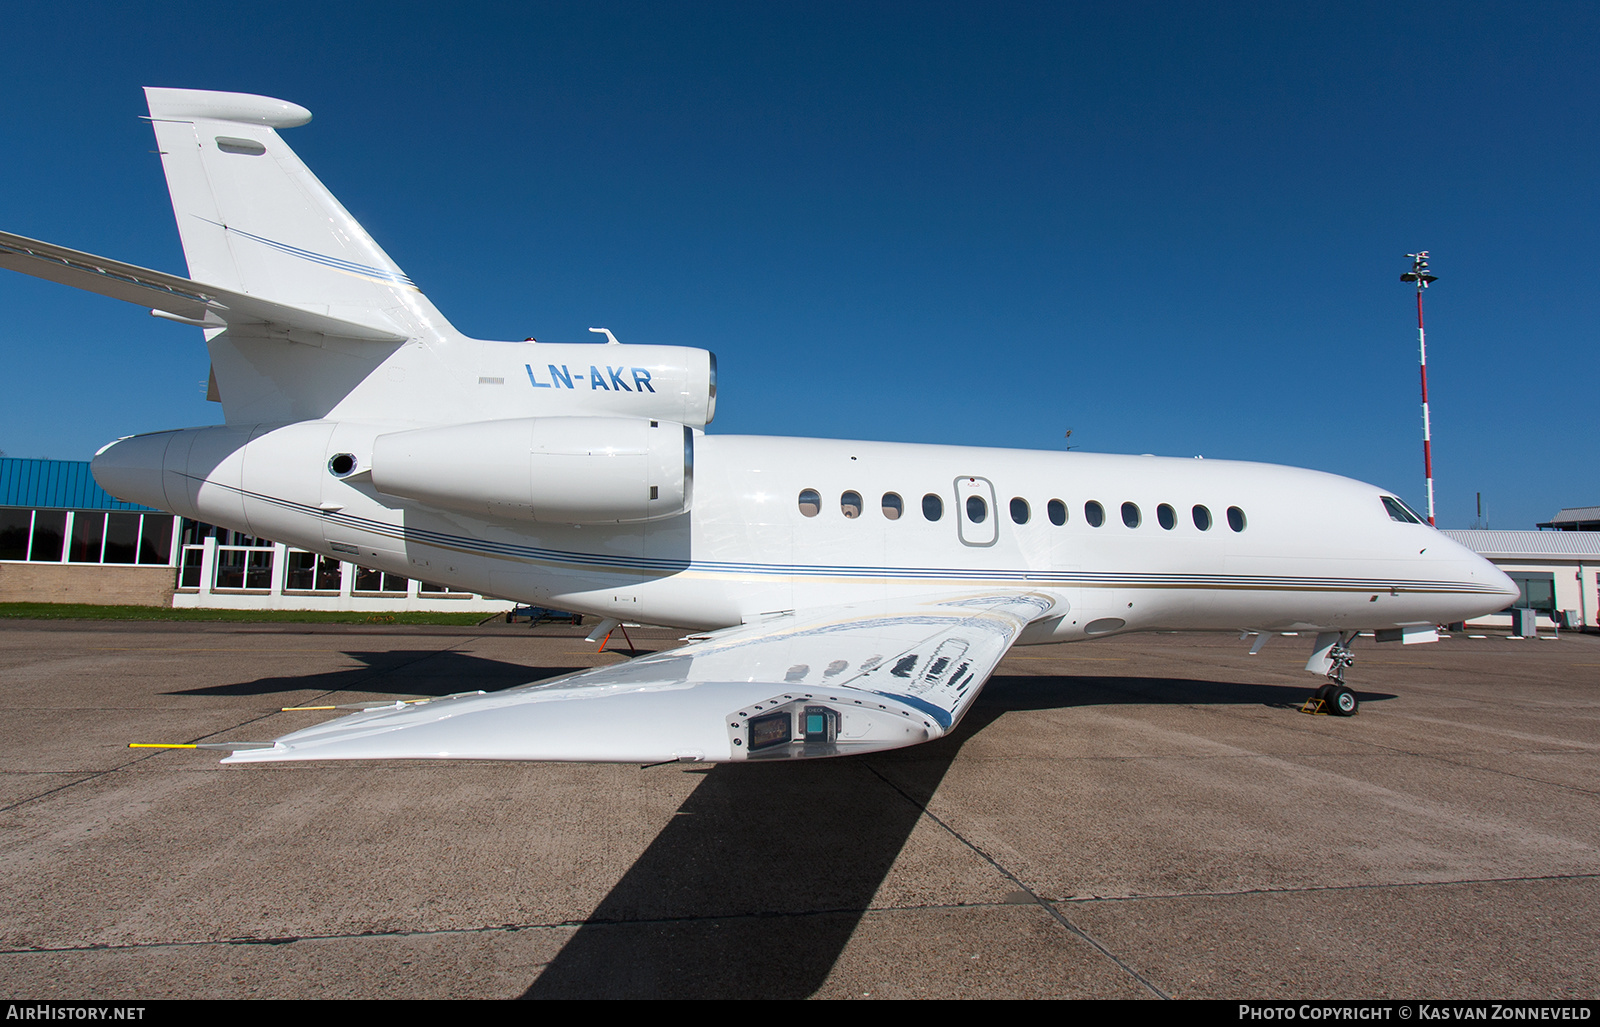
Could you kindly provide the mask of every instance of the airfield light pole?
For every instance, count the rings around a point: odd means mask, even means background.
[[[1423,419],[1423,446],[1427,495],[1427,515],[1429,526],[1435,526],[1434,492],[1431,459],[1431,440],[1426,367],[1426,347],[1423,316],[1423,291],[1438,278],[1428,271],[1428,250],[1406,255],[1412,262],[1412,270],[1400,276],[1402,282],[1415,282],[1417,297],[1417,319],[1419,339],[1422,407]]]

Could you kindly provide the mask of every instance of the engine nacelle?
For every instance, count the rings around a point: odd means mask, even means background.
[[[381,493],[484,517],[553,523],[588,524],[649,521],[686,513],[692,504],[693,430],[683,424],[661,420],[602,417],[546,417],[485,421],[388,433],[374,439],[370,468],[373,486]]]

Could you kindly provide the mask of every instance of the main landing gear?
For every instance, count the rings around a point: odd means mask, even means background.
[[[1354,692],[1344,683],[1344,670],[1355,662],[1349,646],[1355,635],[1354,631],[1340,634],[1324,651],[1322,645],[1317,648],[1326,661],[1328,683],[1319,688],[1302,707],[1303,712],[1314,713],[1326,713],[1346,717],[1355,715],[1359,709],[1359,702]]]

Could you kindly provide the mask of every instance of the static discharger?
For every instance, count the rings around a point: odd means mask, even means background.
[[[223,743],[129,743],[129,748],[161,749],[198,749],[205,750],[234,751],[246,749],[253,749],[272,748],[275,743],[269,742],[233,742]]]
[[[429,703],[449,699],[488,694],[483,690],[476,690],[437,697],[426,697],[417,699],[369,702],[331,705],[305,706],[280,708],[281,712],[345,710],[368,711],[382,709],[402,709],[409,705]]]

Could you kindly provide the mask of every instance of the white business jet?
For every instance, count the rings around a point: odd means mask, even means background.
[[[1428,526],[1397,497],[1353,479],[1257,463],[704,434],[716,408],[716,360],[707,350],[616,343],[558,345],[474,340],[459,334],[278,136],[312,116],[294,103],[242,93],[150,88],[145,92],[191,276],[181,277],[0,233],[0,266],[152,308],[153,315],[203,329],[225,425],[132,436],[107,445],[93,459],[94,477],[111,495],[388,572],[604,618],[679,626],[692,632],[687,646],[536,685],[365,709],[266,743],[213,743],[234,761],[419,758],[712,762],[817,757],[893,749],[949,734],[1011,645],[1083,640],[1153,629],[1315,633],[1310,670],[1330,677],[1319,693],[1336,713],[1355,713],[1357,701],[1341,677],[1359,630],[1404,643],[1435,639],[1435,626],[1503,609],[1518,593],[1509,577]]]

